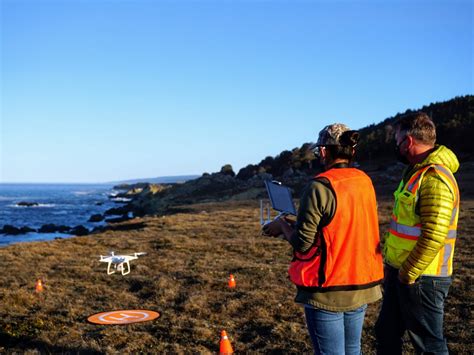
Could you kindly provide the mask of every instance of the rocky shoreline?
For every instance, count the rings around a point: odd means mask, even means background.
[[[112,187],[120,193],[109,196],[109,200],[114,202],[119,206],[108,209],[102,214],[92,214],[87,222],[96,223],[106,222],[106,224],[89,229],[82,225],[70,226],[47,223],[36,229],[28,226],[22,226],[4,225],[0,230],[0,234],[13,235],[19,235],[29,233],[58,233],[68,235],[82,236],[106,231],[112,224],[126,221],[133,218],[148,215],[167,215],[182,212],[182,206],[198,203],[213,202],[219,202],[232,200],[267,199],[264,181],[276,179],[292,189],[295,197],[300,195],[304,187],[313,175],[306,172],[289,168],[282,172],[280,176],[275,177],[271,174],[264,172],[256,172],[244,178],[240,177],[234,173],[230,165],[224,165],[220,172],[210,174],[204,173],[201,177],[181,183],[169,184],[155,184],[149,183],[123,184]],[[23,201],[16,204],[25,208],[36,208],[39,204],[34,201]],[[384,176],[383,180],[387,180]]]
[[[183,206],[199,203],[228,201],[233,200],[255,200],[267,198],[264,181],[276,179],[292,189],[293,195],[296,199],[300,195],[303,189],[316,173],[309,173],[289,168],[281,176],[275,177],[266,172],[256,173],[245,179],[235,175],[229,165],[222,167],[220,172],[210,174],[206,173],[199,178],[176,184],[158,184],[144,183],[116,185],[112,188],[121,192],[108,197],[119,206],[108,209],[102,214],[92,214],[87,222],[96,223],[104,222],[107,224],[88,229],[82,225],[72,226],[46,224],[36,229],[26,226],[4,225],[0,230],[0,234],[15,235],[30,233],[61,233],[67,235],[81,236],[103,232],[111,228],[113,224],[123,222],[137,217],[150,216],[161,216],[183,212]],[[372,179],[378,196],[390,196],[396,187],[404,166],[399,164],[382,167],[360,166]],[[465,163],[461,168],[461,176],[468,176],[472,169],[472,163]],[[26,208],[35,208],[39,203],[32,201],[21,201],[22,206]],[[465,186],[464,179],[460,178],[460,187],[463,193],[467,192]]]
[[[71,226],[54,224],[55,223],[46,223],[38,228],[33,228],[29,226],[17,226],[9,224],[6,224],[0,227],[0,235],[4,235],[17,236],[29,233],[50,234],[58,233],[67,236],[83,236],[91,234],[100,233],[111,228],[108,224],[111,224],[125,221],[133,217],[129,213],[129,209],[122,206],[110,208],[103,213],[105,214],[94,214],[89,217],[88,222],[95,223],[106,222],[106,225],[97,226],[90,229],[82,225]],[[15,206],[25,208],[30,208],[41,207],[40,203],[33,201],[22,201],[15,204]],[[109,199],[117,204],[128,204],[132,199],[114,195],[108,197]],[[115,190],[121,187],[114,187]],[[103,204],[102,201],[96,204]]]
[[[277,180],[291,189],[294,198],[298,198],[307,184],[319,171],[310,172],[289,168],[284,171],[278,177],[265,172],[255,173],[245,179],[235,175],[226,164],[220,172],[209,174],[205,173],[200,177],[181,184],[167,185],[159,185],[149,184],[141,187],[133,186],[123,187],[125,191],[117,196],[131,198],[130,202],[121,207],[117,212],[129,213],[136,218],[147,215],[167,215],[181,211],[181,206],[210,202],[220,202],[234,200],[255,200],[268,198],[264,182],[266,180]],[[373,167],[361,167],[372,179],[379,195],[384,196],[392,194],[397,185],[403,169],[403,165],[397,164],[387,168]]]
[[[20,235],[28,233],[58,233],[68,235],[81,236],[103,232],[109,229],[111,224],[123,222],[133,218],[148,215],[167,215],[182,211],[180,207],[184,205],[203,202],[261,198],[266,196],[264,180],[273,179],[272,175],[264,173],[258,174],[247,180],[239,179],[228,166],[224,166],[220,172],[209,174],[205,173],[199,178],[176,184],[154,184],[148,183],[126,184],[117,185],[112,189],[122,191],[108,197],[119,206],[106,210],[103,214],[92,214],[87,222],[96,223],[104,222],[107,224],[89,229],[82,225],[73,226],[59,225],[48,223],[43,224],[40,228],[33,228],[25,226],[4,225],[0,230],[0,234],[11,235]],[[297,187],[301,181],[307,182],[304,174],[289,174],[284,181],[288,186]],[[16,205],[25,208],[36,208],[40,203],[33,201],[22,201]]]

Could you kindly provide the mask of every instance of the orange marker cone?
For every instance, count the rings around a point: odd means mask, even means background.
[[[220,353],[218,354],[231,354],[233,353],[233,349],[229,340],[227,334],[225,330],[222,330],[221,334],[220,345]]]
[[[43,286],[41,278],[40,280],[39,278],[36,282],[35,287],[35,291],[38,293],[43,291]]]
[[[234,277],[233,274],[230,274],[229,278],[228,283],[229,288],[235,288],[236,286],[236,282]]]

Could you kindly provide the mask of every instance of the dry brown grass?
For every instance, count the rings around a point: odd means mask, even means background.
[[[295,353],[310,353],[311,347],[304,320],[302,308],[294,303],[294,286],[288,281],[286,271],[290,255],[289,245],[282,241],[260,236],[258,201],[204,204],[189,206],[190,212],[163,217],[149,217],[126,222],[143,228],[125,231],[116,230],[97,235],[45,242],[18,244],[0,249],[0,352],[91,352],[106,353],[127,352],[214,353],[218,351],[220,329],[226,329],[236,352]],[[471,236],[474,232],[474,201],[463,201],[456,259],[456,273],[446,309],[446,332],[452,353],[472,353],[472,299],[470,293],[473,264]],[[89,324],[86,319],[91,314],[103,311],[136,308],[158,310],[162,316],[155,321],[123,326],[105,326]],[[98,262],[99,255],[111,251],[126,253],[145,251],[147,255],[132,262],[132,272],[128,275],[106,275],[106,264]],[[378,303],[369,306],[363,337],[364,353],[374,353],[373,325],[379,308]],[[391,202],[382,201],[379,206],[382,231],[386,229]],[[40,294],[35,294],[34,285],[37,278],[43,278],[46,289]],[[236,275],[237,288],[232,290],[226,286],[229,273]]]

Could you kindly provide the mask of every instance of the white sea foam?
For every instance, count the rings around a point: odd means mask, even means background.
[[[59,210],[61,211],[55,211],[51,213],[54,215],[67,215],[69,212],[65,210]]]
[[[8,207],[23,208],[49,208],[57,206],[55,205],[57,204],[53,204],[43,203],[45,204],[39,203],[38,205],[28,206],[23,206],[15,204],[12,205],[8,205]]]
[[[111,198],[112,201],[117,202],[129,202],[133,199],[130,198],[120,197],[115,197]]]
[[[98,192],[94,190],[90,190],[88,191],[78,191],[72,192],[74,195],[79,196],[92,195],[97,193]]]

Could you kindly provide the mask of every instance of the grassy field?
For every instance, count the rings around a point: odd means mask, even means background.
[[[0,352],[87,353],[141,352],[154,353],[218,353],[220,331],[225,328],[236,352],[293,353],[310,353],[312,349],[305,325],[302,307],[294,303],[295,288],[288,280],[286,272],[291,253],[288,243],[279,240],[262,237],[260,233],[258,200],[245,202],[215,203],[188,206],[188,212],[162,217],[147,217],[122,223],[112,230],[96,235],[44,242],[18,244],[0,248]],[[452,353],[465,354],[474,352],[472,330],[472,291],[474,216],[474,200],[465,200],[462,204],[453,283],[446,307],[446,335]],[[161,313],[161,317],[154,321],[129,325],[108,326],[88,324],[87,316],[110,309],[152,309]],[[106,275],[106,263],[99,263],[99,255],[111,251],[118,253],[147,252],[146,256],[132,262],[132,272],[128,275]],[[381,303],[369,305],[362,339],[364,354],[374,354],[373,326]],[[387,199],[379,204],[381,230],[387,229],[391,200]],[[36,294],[33,288],[38,278],[44,279],[44,292]],[[237,286],[234,290],[227,287],[227,279],[230,273],[235,275]],[[413,350],[407,345],[407,354]]]

